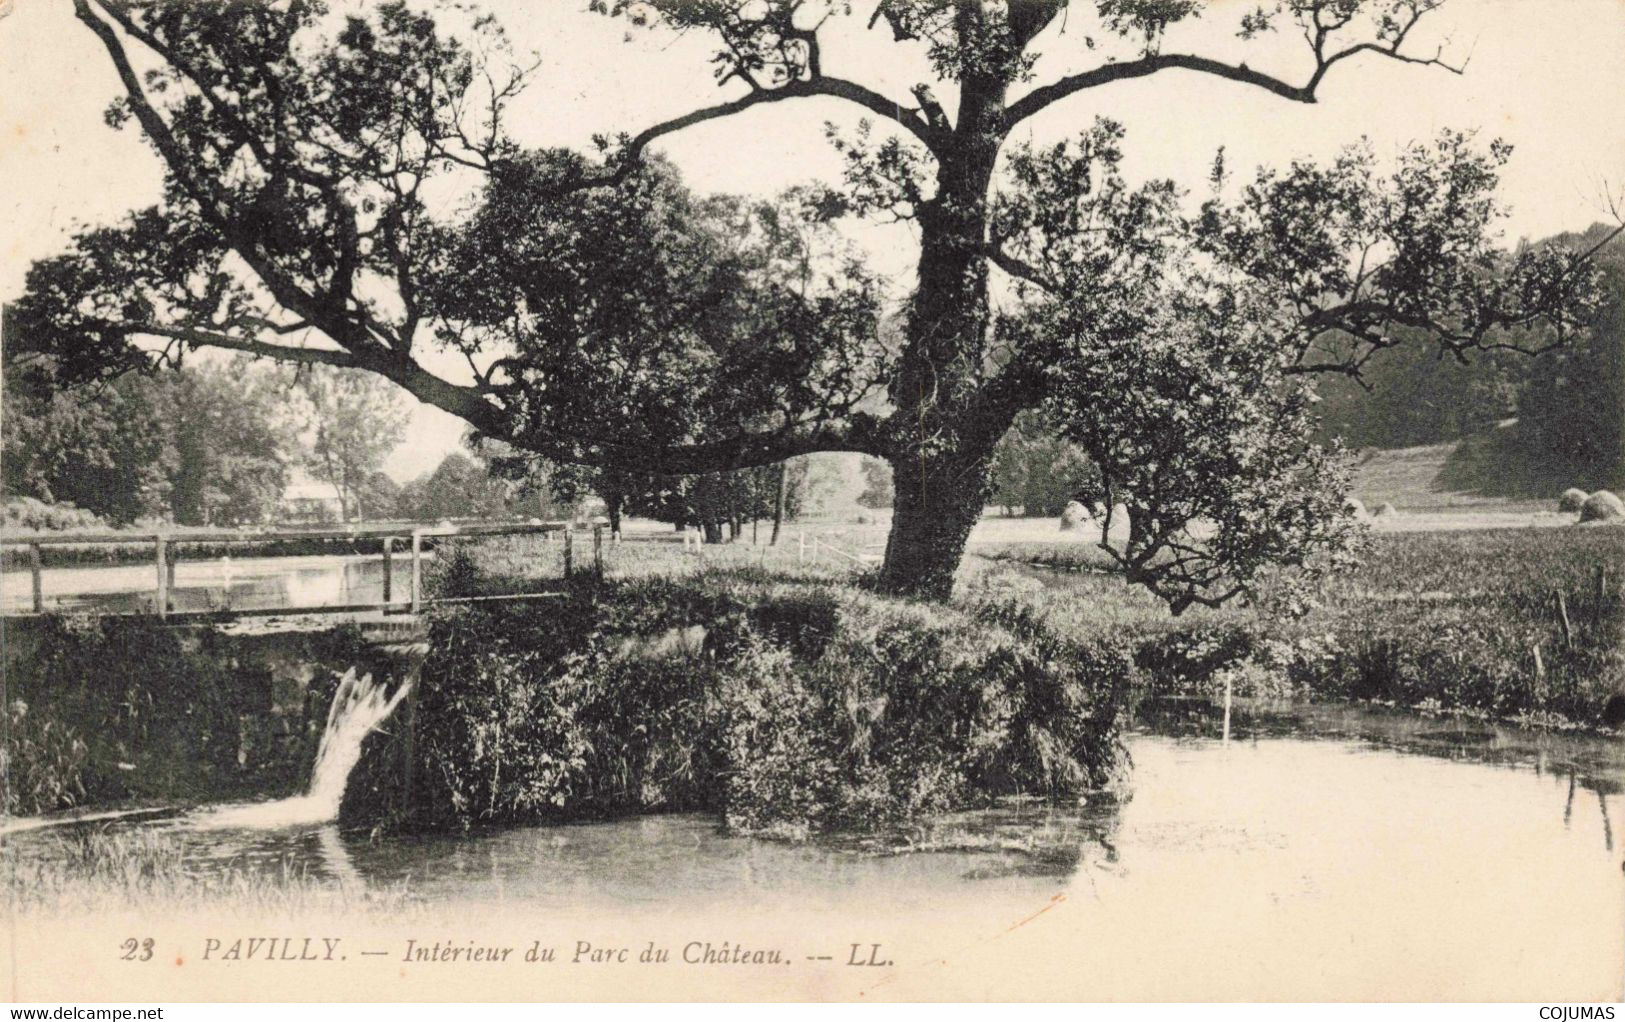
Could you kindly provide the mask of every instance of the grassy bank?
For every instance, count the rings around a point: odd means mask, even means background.
[[[1171,620],[1158,604],[1106,571],[1104,556],[1082,545],[1015,544],[983,551],[993,574],[988,583],[1021,588],[1058,631],[1088,635],[1100,629],[1134,632],[1146,683],[1158,690],[1209,689],[1228,680],[1247,694],[1369,700],[1407,707],[1477,714],[1540,726],[1603,726],[1611,698],[1625,692],[1625,606],[1620,595],[1625,573],[1625,529],[1575,528],[1376,534],[1359,570],[1324,581],[1309,612],[1293,619],[1254,605],[1195,611]],[[1001,570],[1022,572],[1022,582],[997,581]]]
[[[876,831],[905,821],[1021,794],[1070,799],[1117,786],[1125,763],[1118,733],[1132,667],[1125,646],[1105,640],[1071,641],[1020,608],[1000,604],[942,607],[881,598],[848,585],[745,568],[702,569],[564,586],[555,600],[476,605],[435,612],[416,716],[416,783],[411,801],[386,810],[406,829],[450,829],[538,820],[601,817],[633,812],[687,810],[714,812],[737,831],[795,837],[830,831]],[[380,735],[345,808],[360,821],[377,818],[389,800],[400,752]],[[487,578],[473,560],[458,557],[442,568],[441,591],[484,593],[522,580]]]
[[[1610,699],[1625,694],[1625,528],[1575,527],[1373,533],[1359,569],[1324,580],[1302,616],[1287,616],[1265,602],[1170,616],[1163,604],[1114,574],[1107,556],[1083,541],[983,543],[967,555],[954,607],[973,614],[991,604],[1020,605],[1058,634],[1079,641],[1117,640],[1131,646],[1139,692],[1207,694],[1229,684],[1243,694],[1353,700],[1486,716],[1537,726],[1606,726]],[[676,577],[747,568],[779,582],[853,583],[866,566],[824,552],[799,562],[794,544],[776,550],[730,545],[696,554],[674,544],[625,543],[605,554],[610,578]],[[530,540],[506,540],[501,547],[470,546],[474,562],[519,586],[526,571],[545,572],[546,558],[524,547]],[[860,550],[863,535],[823,532],[830,542]]]

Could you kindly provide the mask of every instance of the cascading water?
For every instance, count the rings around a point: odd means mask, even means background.
[[[374,682],[371,673],[358,678],[353,667],[341,679],[331,703],[306,794],[266,803],[226,807],[201,813],[190,822],[201,828],[277,828],[323,823],[337,818],[349,775],[360,759],[363,740],[402,703],[414,680],[411,675],[386,699],[383,684]]]

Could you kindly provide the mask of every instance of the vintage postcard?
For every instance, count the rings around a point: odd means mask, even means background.
[[[1625,3],[1597,0],[0,0],[0,327],[3,407],[0,994],[17,1003],[621,1001],[1611,1002],[1625,993],[1625,338]]]

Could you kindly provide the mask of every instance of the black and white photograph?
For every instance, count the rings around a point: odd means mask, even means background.
[[[1625,3],[1620,0],[0,0],[0,875],[0,1000],[68,1012],[10,1017],[166,1019],[160,1004],[340,1004],[515,1002],[998,1002],[1517,1005],[1519,1019],[1610,1019],[1625,990]]]

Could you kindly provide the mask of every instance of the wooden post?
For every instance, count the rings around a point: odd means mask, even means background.
[[[1230,739],[1233,679],[1230,673],[1226,671],[1225,682],[1223,728],[1222,741],[1227,744]]]
[[[420,530],[413,529],[411,536],[411,592],[410,609],[413,614],[419,613],[421,606],[421,546],[422,534]]]
[[[602,550],[603,546],[602,539],[603,527],[599,524],[595,523],[593,527],[593,549],[594,575],[597,580],[601,581],[604,575]]]
[[[35,543],[29,545],[30,557],[32,592],[32,606],[34,613],[43,613],[42,565],[41,548],[39,544]]]
[[[166,560],[166,539],[160,534],[155,539],[155,556],[157,585],[155,597],[155,613],[161,618],[167,617],[168,609],[168,588],[169,576]]]
[[[1564,638],[1565,648],[1572,648],[1572,631],[1565,598],[1561,591],[1556,591],[1555,596],[1557,609],[1560,619]]]
[[[573,576],[573,529],[567,527],[563,536],[564,543],[563,552],[563,575],[566,580]]]
[[[382,569],[383,573],[382,592],[382,603],[389,604],[392,598],[392,552],[394,537],[385,535],[382,539]]]

